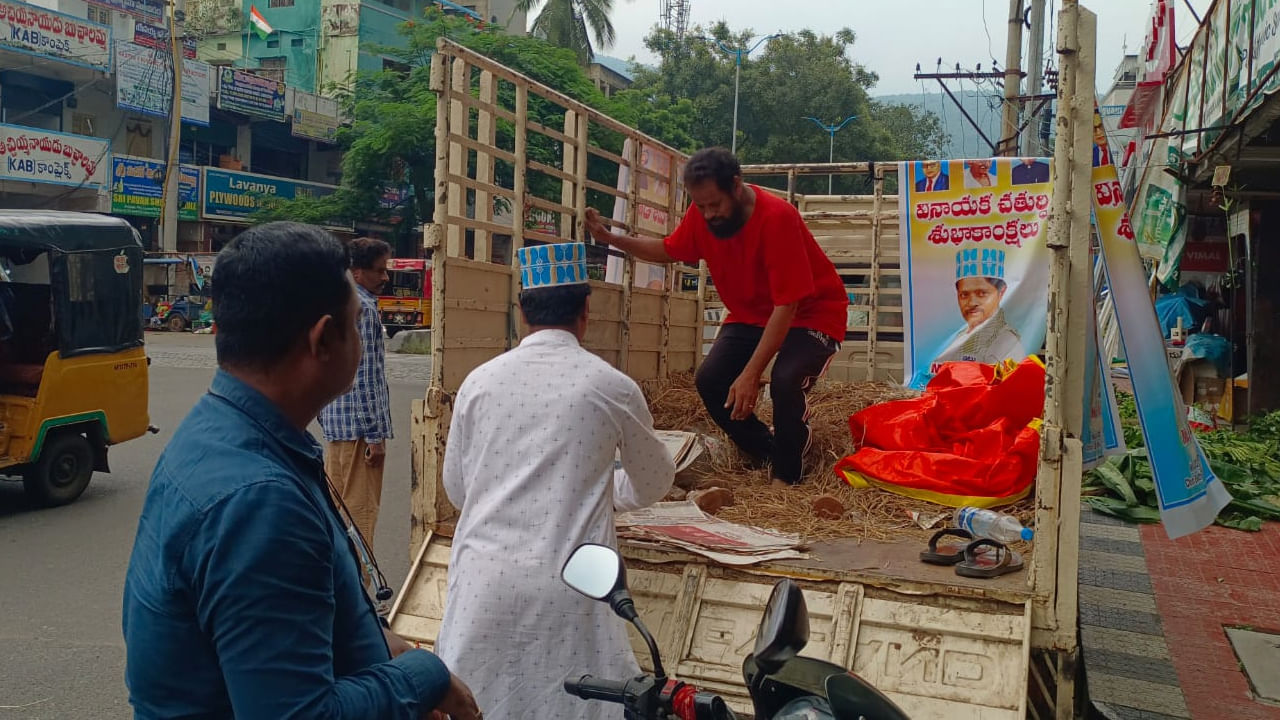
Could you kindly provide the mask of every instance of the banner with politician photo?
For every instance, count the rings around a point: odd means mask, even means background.
[[[1049,159],[996,158],[942,161],[899,162],[899,203],[905,337],[904,377],[908,386],[921,390],[944,362],[969,361],[994,364],[1010,359],[1018,361],[1041,350],[1046,334],[1049,263],[1046,239],[1051,193]]]

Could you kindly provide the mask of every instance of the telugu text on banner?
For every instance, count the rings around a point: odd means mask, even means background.
[[[922,389],[942,362],[969,361],[996,364],[1008,359],[1019,361],[1040,350],[1045,338],[1049,265],[1046,242],[1050,200],[1050,162],[1046,159],[1001,158],[899,163],[903,297],[905,333],[904,374],[910,387]]]

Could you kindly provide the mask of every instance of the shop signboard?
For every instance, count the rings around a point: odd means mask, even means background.
[[[219,69],[218,92],[218,108],[260,118],[283,121],[285,117],[286,95],[285,84],[253,73],[228,67],[224,67]]]
[[[300,108],[294,108],[291,126],[291,134],[296,137],[307,138],[329,143],[336,143],[336,133],[339,126],[338,118]]]
[[[90,188],[99,188],[108,184],[107,171],[110,166],[109,142],[96,138],[62,133],[27,127],[0,124],[0,180],[9,180]]]
[[[122,109],[158,117],[168,117],[171,103],[172,85],[169,54],[165,51],[122,41],[115,46],[117,105]],[[212,66],[195,60],[184,60],[182,82],[182,114],[184,122],[204,126],[209,125],[209,80]]]
[[[124,156],[115,156],[112,160],[112,214],[142,217],[160,217],[163,203],[164,163],[153,160]],[[198,168],[180,165],[178,219],[182,221],[199,221],[199,185],[200,173]]]
[[[163,22],[165,13],[166,0],[87,0],[87,4],[130,15],[135,18],[155,22]]]
[[[334,186],[276,177],[214,168],[203,168],[201,218],[208,220],[248,223],[255,212],[270,206],[272,202],[307,196],[323,197],[334,193],[338,188]],[[332,221],[328,226],[340,229],[351,229],[351,225]]]
[[[112,64],[111,27],[15,0],[0,0],[0,48],[107,72],[111,71]]]
[[[149,24],[141,21],[136,21],[134,27],[133,43],[145,47],[157,50],[169,51],[169,33],[167,29],[161,26]],[[194,37],[182,37],[183,57],[189,60],[194,60],[197,56],[197,45]]]

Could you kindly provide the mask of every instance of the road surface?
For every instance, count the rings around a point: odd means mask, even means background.
[[[0,481],[0,720],[124,719],[132,717],[124,684],[124,647],[120,625],[121,599],[124,577],[150,472],[174,429],[207,388],[215,366],[213,337],[186,334],[148,333],[148,354],[151,358],[150,419],[161,431],[111,449],[112,475],[97,474],[83,496],[70,506],[48,510],[33,509],[25,503],[20,483]],[[430,365],[428,356],[392,356],[388,360],[396,438],[390,445],[381,513],[374,545],[383,569],[393,587],[399,590],[408,569],[409,500],[409,403],[424,394]]]

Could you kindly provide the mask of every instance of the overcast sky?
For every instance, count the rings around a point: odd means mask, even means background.
[[[847,25],[858,35],[850,53],[852,59],[878,73],[881,82],[871,91],[875,95],[921,92],[921,82],[913,79],[917,62],[925,72],[933,72],[940,56],[945,68],[953,69],[957,62],[969,70],[980,62],[987,71],[993,56],[1004,65],[1009,0],[722,0],[691,0],[691,25],[726,20],[733,29],[750,28],[760,35],[808,28],[820,33],[832,33]],[[1152,0],[1086,0],[1083,4],[1099,15],[1098,86],[1100,94],[1109,89],[1125,48],[1134,55],[1140,49]],[[643,39],[659,18],[659,0],[615,0],[613,17],[618,43],[602,53],[625,59],[634,56],[643,63],[656,63],[643,44]],[[1183,0],[1174,0],[1178,11],[1176,26],[1179,41],[1184,44],[1193,36],[1196,24]],[[1212,0],[1190,0],[1201,16]],[[937,83],[931,80],[926,90],[937,92]],[[1058,0],[1049,0],[1051,8],[1059,6]],[[1051,41],[1045,51],[1053,52]]]

